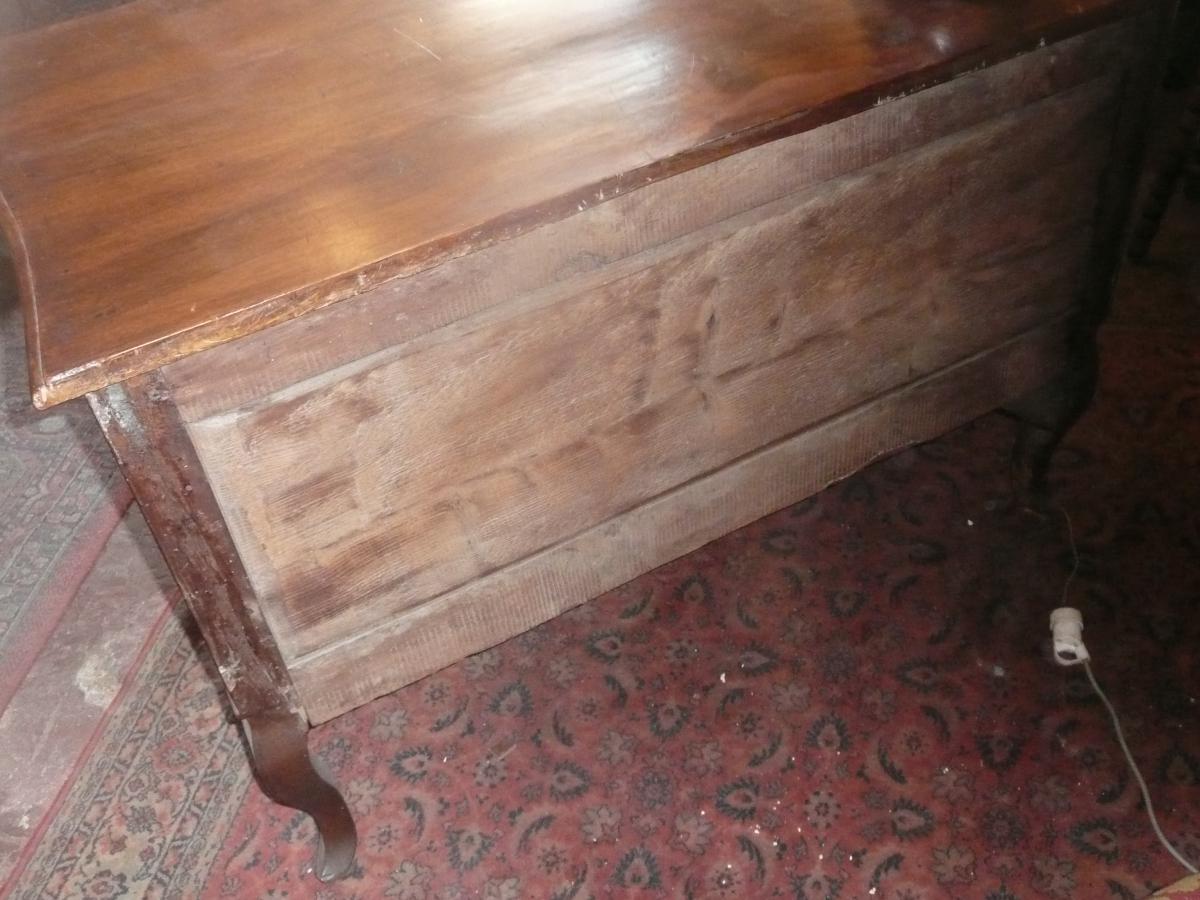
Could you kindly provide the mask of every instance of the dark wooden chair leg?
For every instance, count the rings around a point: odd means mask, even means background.
[[[1003,410],[1018,419],[1021,425],[1014,448],[1011,465],[1014,496],[1019,507],[1036,511],[1044,511],[1049,499],[1048,474],[1053,455],[1065,435],[1087,408],[1095,391],[1097,376],[1097,362],[1094,342],[1090,340],[1071,354],[1071,362],[1061,375],[1039,388],[1005,406]]]
[[[242,720],[254,771],[263,792],[277,803],[308,813],[314,820],[319,835],[315,871],[321,881],[326,882],[345,876],[354,866],[357,838],[352,816],[344,800],[323,771],[319,760],[310,757],[307,740],[308,724],[293,714],[282,712],[248,716]]]

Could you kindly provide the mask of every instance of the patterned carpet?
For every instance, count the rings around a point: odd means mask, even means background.
[[[240,742],[188,637],[173,618],[164,627],[12,888],[13,897],[285,897],[515,900],[519,898],[729,897],[1032,900],[1036,898],[1140,898],[1183,874],[1157,844],[1101,706],[1079,673],[1049,661],[1047,614],[1062,602],[1076,542],[1081,562],[1066,599],[1083,610],[1096,673],[1120,710],[1163,822],[1184,853],[1200,860],[1200,477],[1200,298],[1193,252],[1200,232],[1194,215],[1159,244],[1161,262],[1131,274],[1104,340],[1104,374],[1099,399],[1058,457],[1053,479],[1062,511],[1043,518],[1006,509],[1006,472],[1014,425],[997,414],[888,460],[547,624],[315,730],[312,742],[346,794],[361,827],[360,868],[344,882],[322,887],[308,873],[314,833],[306,818],[267,802],[250,782]]]
[[[0,244],[0,518],[0,709],[1,713],[131,500],[108,449],[83,401],[67,404],[49,413],[39,413],[30,406],[24,348],[8,255]]]

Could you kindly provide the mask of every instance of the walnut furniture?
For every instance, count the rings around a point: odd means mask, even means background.
[[[353,864],[354,827],[344,802],[307,755],[306,729],[502,640],[822,487],[897,448],[928,439],[998,406],[1027,421],[1014,461],[1025,484],[1042,481],[1052,446],[1086,403],[1094,377],[1094,336],[1112,277],[1167,3],[1120,0],[579,0],[199,0],[59,3],[8,7],[0,24],[0,217],[21,280],[34,404],[45,407],[86,394],[202,630],[246,735],[258,780],[270,797],[313,814],[321,836],[320,878],[338,877]]]

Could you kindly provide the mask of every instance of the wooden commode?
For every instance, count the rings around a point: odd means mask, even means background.
[[[516,634],[853,472],[878,457],[1005,406],[1027,423],[1014,460],[1021,485],[1037,488],[1055,443],[1085,405],[1095,379],[1094,331],[1105,311],[1168,3],[1118,0],[694,0],[203,0],[58,3],[0,14],[0,217],[21,281],[34,401],[41,408],[86,394],[213,653],[267,794],[314,815],[323,839],[322,879],[349,870],[355,835],[346,805],[308,759],[306,729]]]

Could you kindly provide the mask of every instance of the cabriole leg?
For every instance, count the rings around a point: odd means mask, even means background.
[[[257,780],[264,793],[277,803],[303,811],[313,817],[318,833],[318,846],[314,872],[323,883],[347,875],[354,866],[356,846],[356,830],[349,810],[341,795],[328,779],[319,760],[310,755],[307,740],[308,726],[300,717],[284,712],[247,716],[242,723]]]
[[[1016,503],[1023,508],[1042,511],[1049,499],[1048,474],[1054,453],[1063,438],[1089,405],[1095,390],[1097,378],[1097,361],[1094,341],[1089,340],[1070,354],[1070,364],[1061,374],[1049,382],[1004,407],[1005,411],[1017,418],[1021,424],[1016,441],[1011,462],[1012,486]]]
[[[321,840],[315,870],[323,882],[344,875],[353,867],[356,841],[353,822],[343,799],[308,754],[306,716],[224,519],[165,379],[156,372],[89,394],[90,403],[207,644],[247,738],[253,767],[264,793],[278,802],[303,811],[314,817]]]

